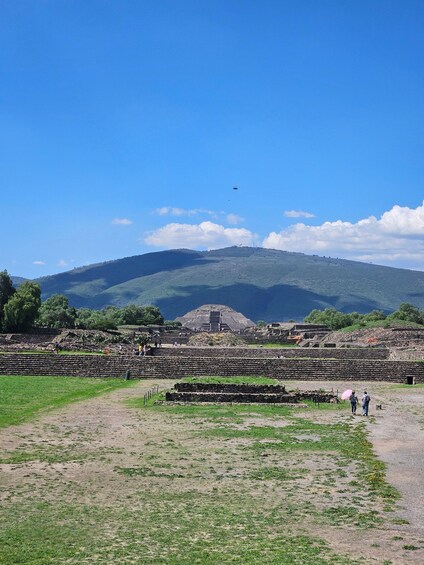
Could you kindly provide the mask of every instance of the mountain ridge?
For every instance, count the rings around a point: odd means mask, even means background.
[[[102,308],[109,305],[123,306],[130,303],[157,305],[167,319],[172,319],[206,303],[224,303],[254,320],[281,321],[288,318],[300,320],[314,308],[334,307],[343,311],[367,312],[373,309],[380,309],[389,312],[394,310],[403,302],[409,302],[420,308],[424,308],[424,272],[374,265],[342,259],[255,247],[231,247],[210,251],[198,251],[179,249],[147,253],[76,268],[70,271],[37,279],[41,287],[43,300],[56,293],[65,294],[74,307]]]

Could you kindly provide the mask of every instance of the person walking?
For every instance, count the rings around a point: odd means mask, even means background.
[[[364,416],[368,416],[369,404],[371,399],[369,394],[367,392],[365,390],[362,398],[362,415]]]
[[[355,391],[353,390],[349,398],[351,406],[351,409],[352,415],[356,415],[356,411],[358,399],[356,395],[355,396]]]

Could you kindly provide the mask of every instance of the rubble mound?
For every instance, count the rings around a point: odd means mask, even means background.
[[[337,347],[379,347],[408,349],[424,351],[424,328],[399,327],[385,328],[381,327],[371,328],[366,328],[349,332],[336,331],[329,334],[322,340],[321,345],[329,344],[333,344]]]
[[[129,335],[124,335],[117,331],[86,330],[76,329],[62,331],[60,335],[56,337],[54,341],[62,350],[79,351],[97,351],[106,349],[111,353],[129,353],[134,348],[134,339]]]
[[[228,332],[211,333],[209,332],[201,332],[191,335],[188,341],[188,345],[193,346],[201,347],[208,346],[229,347],[240,346],[245,346],[246,344],[245,340],[238,336]]]
[[[71,351],[79,351],[94,352],[107,350],[111,353],[130,353],[134,346],[134,339],[132,335],[125,335],[118,332],[110,331],[73,329],[69,330],[55,331],[31,334],[32,333],[20,334],[4,334],[0,336],[0,350],[13,352],[28,351],[40,351],[49,352],[62,350]]]

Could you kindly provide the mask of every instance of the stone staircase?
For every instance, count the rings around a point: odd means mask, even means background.
[[[424,382],[424,363],[411,361],[393,361],[377,359],[274,358],[217,356],[213,358],[200,356],[172,355],[167,356],[141,357],[122,355],[58,355],[53,353],[35,354],[6,354],[0,354],[0,375],[41,375],[124,378],[126,371],[130,370],[131,378],[162,378],[179,379],[185,376],[265,376],[283,380],[304,380],[387,381],[404,383],[412,379],[418,383]]]
[[[317,359],[321,358],[342,359],[360,359],[385,360],[389,358],[390,350],[386,348],[313,348],[309,349],[295,348],[260,348],[238,347],[198,347],[189,346],[185,347],[159,347],[153,349],[153,355],[157,357],[192,357],[215,358],[244,358],[248,357],[257,358],[289,358],[304,358]]]

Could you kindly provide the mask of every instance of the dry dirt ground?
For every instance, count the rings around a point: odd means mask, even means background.
[[[188,493],[213,494],[216,490],[215,475],[222,477],[219,488],[231,492],[231,485],[245,473],[249,464],[242,449],[247,440],[239,438],[226,441],[226,459],[221,458],[222,447],[217,438],[210,437],[207,444],[194,432],[211,426],[207,419],[174,418],[165,412],[132,408],[125,403],[128,399],[140,397],[151,387],[170,388],[170,381],[149,380],[137,383],[131,388],[123,389],[86,401],[73,404],[29,423],[0,430],[0,458],[22,454],[22,461],[0,464],[0,505],[3,509],[18,501],[42,498],[48,502],[66,497],[67,501],[101,506],[105,508],[139,504],[134,498],[134,488],[149,491],[153,496],[169,486],[169,477],[173,475],[175,488]],[[381,383],[365,383],[372,399],[370,417],[365,420],[376,451],[388,465],[387,478],[402,494],[398,509],[383,525],[370,529],[360,529],[341,523],[337,527],[306,520],[299,523],[295,532],[316,535],[326,540],[336,553],[345,554],[362,563],[424,564],[424,388],[401,388]],[[309,497],[318,499],[322,494],[346,502],[346,489],[352,469],[346,468],[347,480],[335,473],[325,491],[320,483],[311,482],[309,476],[298,484],[309,490]],[[143,454],[143,465],[155,465],[159,471],[153,480],[151,476],[124,477],[117,469],[140,469],[140,454]],[[320,460],[319,455],[307,461],[302,460],[302,466],[312,473],[333,473],[329,460]],[[252,426],[285,426],[284,422],[252,416],[235,425],[234,429]],[[274,503],[279,491],[268,492],[265,485],[257,484],[251,494],[266,503]],[[323,411],[316,417],[325,422],[353,419],[346,404],[346,413]],[[314,383],[314,387],[343,391],[346,383]],[[151,552],[160,554],[166,563],[167,548],[151,545]],[[310,389],[311,383],[289,382],[287,388]],[[292,502],[305,504],[304,495],[291,491]],[[270,464],[278,465],[278,453],[269,452]],[[364,383],[352,383],[358,393],[362,392]],[[102,558],[82,562],[113,563]],[[178,462],[173,464],[176,444],[179,449]],[[234,449],[234,460],[228,460],[229,449]],[[368,509],[368,500],[363,500],[364,509]],[[381,404],[383,409],[376,411],[376,404]],[[25,460],[25,453],[33,454]],[[410,552],[407,545],[416,548]]]

